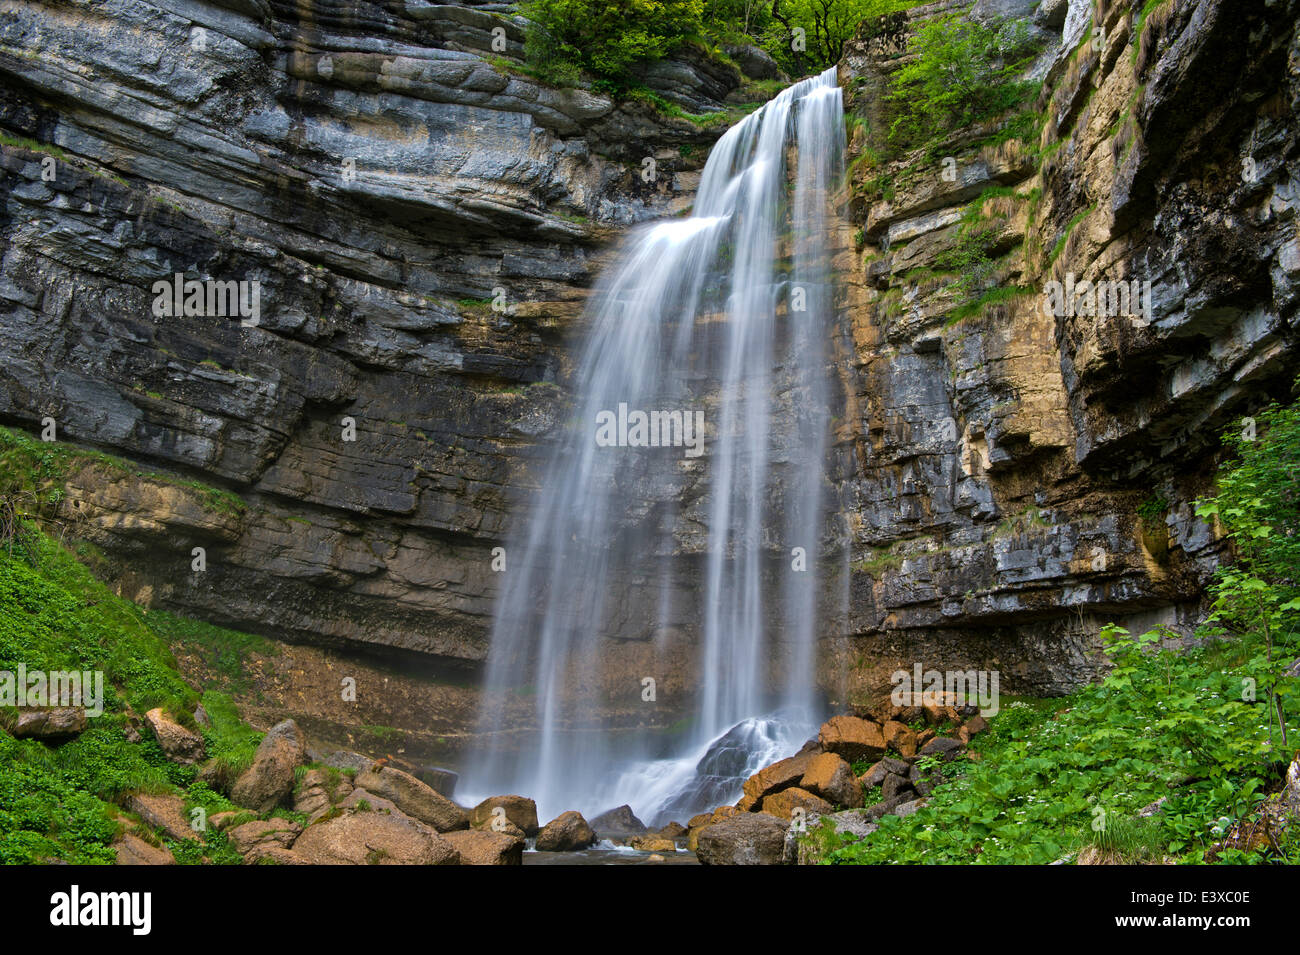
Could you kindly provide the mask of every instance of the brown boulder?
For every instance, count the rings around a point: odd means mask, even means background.
[[[251,766],[237,779],[231,790],[231,799],[238,805],[263,813],[269,812],[289,796],[294,787],[296,767],[306,761],[306,740],[293,720],[285,720],[271,728],[260,743]]]
[[[783,759],[764,768],[747,779],[743,785],[743,794],[736,807],[743,811],[756,811],[757,807],[764,797],[772,793],[791,786],[797,785],[807,770],[815,754],[805,753]]]
[[[359,812],[355,810],[345,810],[337,816],[330,816],[309,826],[294,843],[293,852],[310,864],[324,865],[363,864],[456,865],[461,861],[458,851],[439,834],[424,824],[399,813]]]
[[[355,788],[362,789],[391,801],[404,813],[415,818],[441,832],[457,831],[469,827],[469,817],[466,811],[429,786],[413,776],[395,768],[384,766],[358,775],[354,782]]]
[[[631,838],[629,843],[630,847],[638,851],[651,852],[675,852],[677,843],[672,839],[650,834]]]
[[[833,812],[834,808],[830,803],[815,794],[797,787],[793,787],[768,795],[762,802],[761,812],[776,816],[784,820],[791,820],[796,809],[803,809],[805,816],[812,813],[825,814]]]
[[[850,762],[866,759],[877,760],[886,754],[886,743],[878,725],[854,716],[841,715],[832,718],[823,725],[819,733],[819,740],[824,750],[838,754]]]
[[[306,772],[294,790],[293,810],[308,816],[312,821],[329,811],[333,806],[339,803],[353,791],[353,783],[341,772],[322,769],[313,769]]]
[[[204,742],[202,736],[187,729],[165,714],[160,706],[147,712],[144,718],[147,726],[154,736],[163,752],[171,761],[184,765],[192,765],[205,758]]]
[[[575,811],[566,811],[551,821],[539,831],[535,845],[537,851],[575,851],[587,848],[596,842],[596,834],[581,814]]]
[[[197,839],[198,835],[192,827],[185,813],[183,800],[175,795],[137,793],[130,796],[127,801],[127,809],[138,816],[144,824],[154,829],[162,831],[167,837],[174,840]]]
[[[799,783],[799,787],[817,794],[835,804],[850,807],[860,806],[862,799],[861,787],[854,775],[850,764],[840,756],[832,753],[820,753],[812,759],[807,770]]]
[[[882,725],[882,734],[886,742],[887,747],[902,756],[907,757],[915,756],[917,752],[916,733],[903,723],[891,720]]]
[[[522,836],[516,836],[497,831],[472,829],[445,833],[441,837],[459,853],[462,865],[514,866],[521,865],[525,842]]]
[[[503,820],[496,824],[495,831],[505,831],[501,824],[508,826],[512,825],[530,837],[538,833],[539,827],[535,800],[517,795],[501,795],[487,798],[477,805],[469,812],[469,826],[474,829],[485,830],[494,830],[494,820]],[[499,807],[504,813],[494,813]]]

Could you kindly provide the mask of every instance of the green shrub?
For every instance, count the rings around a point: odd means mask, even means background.
[[[700,33],[704,0],[528,0],[520,10],[530,20],[524,48],[527,63],[541,78],[558,85],[575,85],[583,71],[622,88],[632,81],[632,69],[639,64],[664,57],[686,39]]]
[[[998,117],[1026,102],[1039,85],[1020,79],[1039,49],[1022,22],[988,27],[962,16],[951,15],[930,20],[910,39],[909,48],[916,58],[896,72],[888,98],[894,115],[889,134],[890,146],[903,150],[948,139],[955,132]]]

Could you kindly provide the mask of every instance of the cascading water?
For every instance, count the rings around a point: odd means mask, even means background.
[[[494,626],[480,727],[489,744],[467,770],[463,788],[481,795],[512,792],[533,796],[545,818],[570,808],[591,814],[627,802],[648,822],[735,800],[746,775],[799,747],[817,725],[818,562],[827,533],[826,465],[831,396],[829,358],[834,306],[830,278],[831,203],[841,175],[844,135],[840,91],[834,68],[785,90],[718,140],[705,167],[692,216],[649,226],[630,237],[618,263],[603,279],[589,305],[590,330],[575,374],[575,414],[551,458],[521,535],[510,544]],[[694,714],[671,732],[646,728],[648,708],[661,705]]]

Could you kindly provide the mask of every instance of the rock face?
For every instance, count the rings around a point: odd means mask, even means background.
[[[508,5],[401,4],[348,0],[311,5],[184,0],[166,10],[76,2],[17,4],[0,23],[0,205],[6,249],[0,280],[0,419],[36,427],[46,414],[57,419],[60,439],[93,445],[236,493],[223,503],[138,473],[90,467],[72,480],[66,505],[113,563],[123,591],[137,600],[243,629],[329,645],[412,651],[463,664],[482,660],[495,579],[491,566],[513,496],[533,483],[532,450],[562,418],[563,339],[610,245],[629,224],[677,213],[688,203],[708,148],[724,128],[661,115],[641,100],[620,104],[590,89],[552,89],[518,72],[524,31]],[[742,80],[734,66],[692,53],[658,65],[644,83],[694,111],[716,111]],[[258,315],[158,315],[154,283],[178,275],[196,281],[258,283]],[[206,571],[190,572],[194,546],[206,548]],[[355,421],[355,441],[344,437],[344,419]],[[123,105],[148,103],[147,118]]]
[[[306,742],[304,736],[293,720],[285,720],[270,729],[259,745],[252,764],[235,782],[230,795],[235,804],[263,813],[271,810],[289,796],[294,787],[295,769],[306,761]]]
[[[845,48],[840,70],[848,112],[868,121],[855,126],[849,159],[876,154],[856,165],[842,276],[846,279],[852,358],[844,367],[846,418],[841,447],[853,460],[841,488],[852,523],[848,641],[825,662],[825,681],[849,672],[849,693],[879,691],[891,672],[919,661],[937,670],[1000,669],[1004,691],[1053,694],[1094,676],[1102,662],[1092,641],[1101,624],[1190,626],[1221,549],[1212,530],[1193,514],[1193,501],[1209,489],[1223,429],[1286,391],[1298,368],[1294,344],[1300,256],[1295,236],[1297,124],[1297,5],[1204,0],[1165,4],[1139,22],[1140,2],[1042,4],[1039,24],[1072,41],[1046,53],[1044,90],[1036,106],[1048,115],[1043,135],[987,146],[987,129],[960,130],[936,155],[890,155],[884,96],[917,20],[961,7],[947,2],[912,9],[897,35],[877,35],[869,24]],[[1050,309],[1050,282],[1150,282],[1150,314]],[[949,256],[969,237],[970,222],[986,231],[991,272],[974,294],[954,285]],[[1029,15],[1030,3],[981,3],[983,14]]]
[[[575,811],[566,811],[544,826],[538,834],[534,847],[539,851],[574,851],[587,848],[596,842],[596,834],[581,814]]]

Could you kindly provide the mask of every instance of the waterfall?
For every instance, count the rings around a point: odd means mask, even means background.
[[[820,711],[816,689],[819,567],[829,527],[827,461],[832,393],[829,350],[835,321],[830,266],[834,195],[842,178],[845,126],[834,68],[789,87],[720,137],[703,171],[692,216],[646,226],[629,236],[616,264],[604,274],[588,305],[586,340],[573,375],[573,415],[553,449],[519,532],[509,541],[492,634],[480,723],[486,750],[471,757],[463,787],[480,796],[510,792],[534,797],[546,819],[568,808],[593,813],[627,802],[649,823],[735,800],[746,775],[795,749],[815,731]],[[678,726],[664,726],[655,708],[679,715]]]

